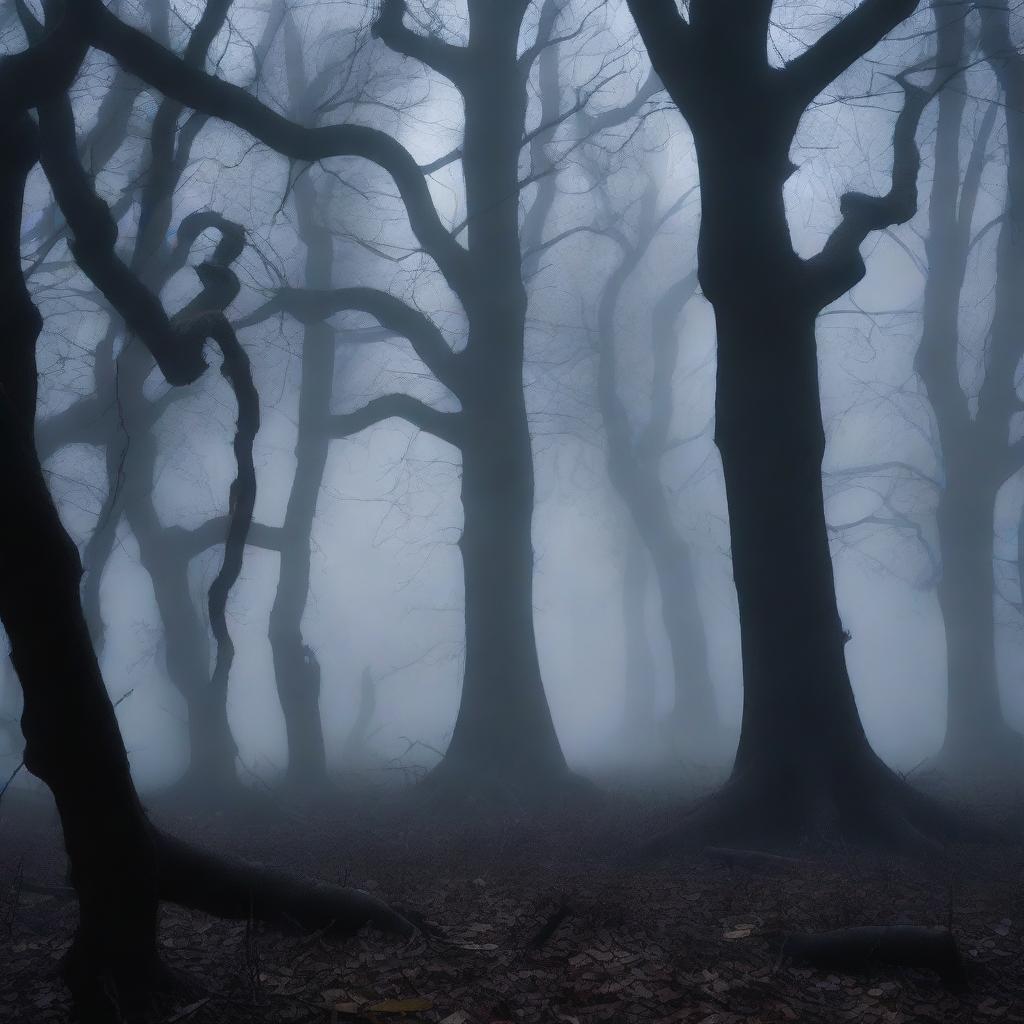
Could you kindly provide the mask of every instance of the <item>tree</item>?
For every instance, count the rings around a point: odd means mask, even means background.
[[[60,188],[79,188],[73,126],[68,134],[66,93],[86,53],[86,9],[74,5],[20,53],[0,59],[0,197],[0,299],[7,314],[6,343],[0,347],[0,470],[9,488],[0,509],[0,613],[22,690],[26,767],[49,786],[56,801],[80,909],[79,929],[65,966],[85,1019],[102,1020],[132,1016],[162,978],[156,951],[157,907],[162,898],[218,914],[349,930],[371,920],[403,935],[413,930],[403,917],[365,893],[314,884],[196,850],[151,826],[131,780],[127,756],[83,614],[80,593],[81,561],[50,496],[33,443],[37,390],[35,344],[43,323],[25,285],[20,253],[22,207],[26,177],[39,158],[47,162]],[[78,239],[77,254],[96,274],[112,273],[115,294],[126,290],[133,319],[153,327],[148,337],[169,377],[179,379],[202,369],[202,348],[208,332],[230,345],[215,314],[190,323],[194,333],[168,333],[162,307],[122,265],[110,265],[112,240],[101,210],[82,193],[99,234]],[[39,129],[27,112],[34,106],[51,126]],[[205,277],[208,286],[224,282],[216,264]],[[70,164],[56,169],[53,161],[61,152]]]
[[[520,53],[519,40],[529,4],[524,0],[501,5],[475,0],[468,5],[468,42],[464,45],[418,34],[404,24],[405,4],[388,0],[381,7],[373,32],[395,52],[419,61],[456,87],[465,109],[462,147],[426,168],[429,172],[461,160],[466,206],[465,223],[446,228],[429,193],[426,173],[390,135],[356,125],[301,126],[275,113],[245,91],[187,66],[153,41],[97,7],[91,40],[129,70],[184,105],[232,122],[292,160],[313,161],[340,156],[361,156],[388,172],[396,184],[415,239],[458,299],[468,321],[467,345],[457,352],[429,316],[385,292],[366,287],[280,295],[272,303],[298,303],[311,320],[342,310],[366,312],[388,330],[406,337],[431,373],[459,401],[460,412],[441,411],[407,394],[384,395],[357,411],[332,417],[330,433],[342,438],[390,417],[400,418],[458,448],[462,458],[463,534],[459,544],[463,559],[466,614],[466,658],[462,698],[449,750],[434,777],[438,784],[494,792],[542,792],[551,781],[566,777],[566,767],[545,697],[536,650],[532,609],[533,462],[522,382],[527,299],[523,278],[519,212],[520,152],[531,136],[526,125],[530,70],[551,39],[541,35]],[[465,230],[466,246],[456,239]]]
[[[982,118],[965,167],[961,166],[961,143],[967,98],[962,89],[948,88],[939,94],[934,179],[930,201],[923,333],[914,363],[929,397],[939,435],[944,478],[936,516],[942,570],[937,592],[946,632],[948,693],[946,737],[939,761],[957,776],[976,773],[982,765],[997,766],[1020,757],[1022,740],[1005,723],[1000,704],[995,652],[993,533],[997,492],[1020,467],[1023,453],[1010,442],[1011,421],[1020,406],[1013,379],[1022,354],[1016,295],[1022,257],[1014,226],[1013,145],[1011,141],[1004,219],[998,230],[996,294],[985,377],[974,412],[960,380],[961,341],[958,317],[970,255],[975,245],[975,212],[998,107],[992,102]],[[954,68],[965,62],[966,13],[960,0],[934,0],[939,68]],[[983,16],[985,54],[999,70],[1011,51],[1006,16],[996,9]],[[1007,137],[1019,131],[1011,100],[1007,105]]]
[[[139,544],[140,558],[151,579],[164,631],[165,660],[170,681],[185,699],[188,709],[190,762],[183,785],[207,798],[221,800],[237,787],[236,748],[227,717],[227,681],[232,657],[225,616],[229,579],[222,571],[209,592],[210,619],[217,642],[217,664],[211,676],[209,632],[189,590],[189,564],[198,550],[191,544],[196,535],[163,526],[154,503],[158,450],[156,425],[181,391],[173,390],[151,399],[143,387],[155,364],[152,349],[131,338],[132,316],[137,335],[152,339],[154,330],[146,300],[125,274],[125,268],[156,295],[185,263],[193,245],[205,230],[221,232],[221,275],[240,253],[246,237],[243,229],[211,214],[196,211],[178,222],[174,247],[164,245],[173,221],[175,192],[188,168],[193,146],[207,119],[192,116],[180,132],[181,106],[164,100],[154,116],[142,179],[138,228],[128,261],[122,268],[111,250],[83,260],[86,273],[115,310],[108,331],[95,354],[96,395],[82,399],[39,430],[42,453],[81,439],[102,443],[107,470],[107,498],[96,528],[85,547],[84,598],[93,636],[101,643],[104,633],[98,591],[123,516]],[[94,138],[77,145],[70,105],[50,112],[43,118],[44,134],[50,139],[57,204],[76,238],[117,229],[112,217],[104,213],[77,154],[89,152],[96,176]],[[251,473],[229,515],[203,534],[207,548],[233,534],[232,551],[224,559],[239,568],[249,534],[256,479]],[[225,22],[231,2],[208,3],[188,40],[183,59],[191,66],[201,67],[213,41]],[[135,93],[117,94],[123,85],[118,76],[105,98],[118,114],[98,123],[94,134],[102,130],[105,158],[117,151]],[[252,464],[251,443],[258,424],[255,395],[243,349],[231,345],[250,415],[241,417],[242,462]],[[219,294],[208,288],[200,302],[178,314],[181,322],[214,297],[226,307],[238,290],[237,281],[219,281]],[[157,4],[152,11],[153,30],[167,36],[169,11]],[[256,55],[267,50],[278,24],[272,15]],[[126,332],[128,336],[116,356],[115,341]],[[258,529],[251,539],[257,542],[267,533]]]
[[[618,372],[616,316],[626,285],[639,268],[663,225],[679,212],[690,192],[659,214],[657,189],[652,179],[638,203],[640,209],[633,239],[622,225],[597,229],[616,244],[621,256],[602,290],[597,312],[598,402],[606,436],[609,478],[626,505],[654,568],[672,660],[675,702],[666,731],[668,741],[686,756],[702,760],[721,757],[722,733],[709,668],[706,636],[698,597],[692,551],[676,524],[659,466],[669,446],[673,404],[673,374],[679,355],[678,319],[697,289],[696,274],[691,272],[669,285],[656,300],[651,311],[652,366],[650,410],[641,426],[634,427],[620,388],[621,376]],[[627,645],[636,652],[635,623]],[[629,569],[636,574],[635,557],[631,552]],[[644,665],[642,654],[637,665],[643,679]],[[605,201],[605,217],[614,225]],[[628,611],[627,623],[636,613]]]
[[[853,11],[781,68],[769,64],[767,43],[774,2],[761,0],[740,5],[720,0],[692,0],[685,18],[673,0],[629,0],[628,4],[657,73],[693,132],[701,185],[702,217],[698,252],[699,282],[716,315],[718,345],[715,440],[722,459],[729,512],[734,577],[739,605],[745,704],[734,772],[725,789],[705,808],[697,823],[719,832],[790,836],[833,830],[900,841],[944,828],[943,816],[885,766],[871,750],[859,718],[844,657],[845,635],[837,607],[822,495],[821,466],[825,442],[819,397],[815,325],[820,311],[862,279],[866,268],[858,247],[871,233],[908,220],[916,212],[919,157],[913,133],[930,92],[899,76],[905,102],[895,124],[892,189],[883,197],[849,193],[841,201],[841,220],[819,255],[802,260],[793,249],[782,191],[794,168],[789,155],[800,119],[814,98],[914,12],[917,0],[862,0]]]

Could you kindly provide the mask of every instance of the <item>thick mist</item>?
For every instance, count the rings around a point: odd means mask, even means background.
[[[1009,0],[380,0],[331,4],[317,0],[19,0],[0,11],[0,469],[0,622],[10,656],[0,668],[0,883],[0,928],[16,938],[0,964],[20,1008],[31,1003],[90,1020],[426,1019],[439,1022],[870,1019],[954,1020],[1007,1012],[1018,958],[1024,643],[1024,27]],[[191,994],[166,980],[163,947],[203,957]],[[820,985],[820,1006],[806,995],[818,969],[861,979]],[[358,949],[339,942],[368,925],[380,932]],[[59,959],[66,992],[39,965]],[[221,950],[238,962],[215,984]]]

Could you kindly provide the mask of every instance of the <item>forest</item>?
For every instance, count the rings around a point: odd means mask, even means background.
[[[0,662],[0,1022],[454,1024],[1024,1021],[1024,8],[998,0],[1,0],[0,38],[0,621],[9,658]]]

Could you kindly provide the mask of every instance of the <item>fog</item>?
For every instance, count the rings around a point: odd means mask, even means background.
[[[557,187],[543,236],[570,235],[542,253],[530,279],[524,381],[536,462],[534,618],[545,690],[564,753],[575,770],[600,773],[644,760],[620,728],[629,697],[621,597],[630,518],[607,478],[603,432],[596,401],[595,309],[616,256],[614,243],[570,228],[591,218],[631,231],[647,179],[662,210],[698,184],[689,131],[661,93],[643,105],[644,118],[587,138],[581,118],[564,116],[545,139]],[[871,744],[890,764],[906,771],[930,757],[942,743],[946,716],[944,627],[936,599],[935,493],[905,470],[870,472],[872,464],[900,464],[941,481],[941,455],[913,358],[920,340],[927,202],[911,222],[869,240],[866,278],[822,315],[819,337],[820,382],[826,434],[825,487],[839,602],[855,698]],[[460,696],[464,650],[458,453],[410,425],[391,419],[331,444],[312,526],[309,595],[301,632],[322,666],[320,710],[331,772],[405,780],[436,763],[450,738]],[[334,286],[375,285],[429,312],[456,350],[465,343],[466,321],[458,302],[415,246],[385,177],[358,159],[305,165],[287,161],[220,120],[201,129],[174,195],[171,230],[189,212],[211,208],[246,227],[247,245],[235,268],[243,287],[230,313],[237,323],[282,284],[302,286],[305,247],[292,204],[297,179],[311,186],[321,221],[334,237]],[[367,33],[373,12],[359,5],[234,6],[210,53],[220,77],[253,86],[266,103],[287,111],[286,27],[299,41],[308,81],[318,74],[329,115],[391,131],[423,166],[461,145],[461,104],[449,83],[410,61],[384,60]],[[712,310],[698,293],[677,320],[680,356],[671,380],[671,446],[659,467],[677,528],[691,547],[726,761],[740,729],[742,674],[723,479],[714,441],[715,328]],[[162,620],[131,527],[117,511],[116,539],[101,572],[100,610],[106,631],[101,663],[138,783],[144,790],[172,783],[188,765],[187,707],[167,678]],[[842,192],[878,187],[891,144],[892,91],[862,69],[843,78],[835,98],[808,111],[798,133],[785,202],[797,252],[811,255],[835,225]],[[156,425],[155,507],[161,524],[192,529],[225,512],[232,465],[233,399],[225,382],[209,374],[173,400]],[[236,652],[226,701],[243,777],[274,781],[289,757],[267,630],[281,557],[250,545],[227,609]],[[39,346],[41,421],[91,393],[93,351],[107,330],[108,310],[58,242],[33,264],[29,284],[46,322]],[[240,331],[261,399],[262,421],[255,448],[258,524],[282,524],[294,473],[304,327],[283,314]],[[584,29],[561,47],[561,94],[594,118],[628,100],[642,84],[647,64],[621,5],[578,4],[561,18]],[[695,256],[699,217],[696,195],[665,223],[625,287],[614,319],[622,396],[636,417],[650,403],[650,305]],[[444,407],[444,393],[401,338],[361,342],[372,320],[341,312],[329,319],[338,341],[331,406],[340,413],[397,388]],[[1015,477],[1001,492],[994,526],[999,577],[996,644],[1005,718],[1016,729],[1024,725],[1016,543],[1021,489]],[[69,438],[44,466],[64,523],[82,549],[110,512],[102,449]],[[995,231],[973,251],[961,311],[961,376],[968,395],[977,390],[993,303]],[[144,89],[135,98],[123,137],[94,182],[111,205],[138,188],[157,99]],[[71,92],[80,136],[92,131],[109,90],[130,88],[106,55],[94,54]],[[673,708],[672,666],[653,581],[648,580],[644,614],[656,671],[658,716]],[[61,219],[39,168],[30,177],[23,224],[26,261]],[[464,189],[455,162],[429,177],[431,195],[449,225],[466,218]],[[359,711],[364,670],[374,681],[375,703],[366,747],[354,763],[343,747]],[[189,567],[190,595],[199,615],[223,554],[216,545]],[[459,39],[466,11],[411,3],[411,18]],[[974,219],[984,225],[1003,203],[996,153]],[[195,290],[194,274],[184,267],[162,291],[166,309],[180,308]],[[180,48],[200,8],[180,2],[171,9],[170,43]],[[921,196],[928,196],[935,122],[933,110],[923,117]],[[967,74],[972,96],[993,90],[991,70],[980,65]],[[281,22],[256,73],[252,58],[270,17]],[[137,204],[130,201],[119,226],[125,252],[137,230]],[[16,688],[9,672],[2,691],[6,718],[18,717]],[[928,49],[918,41],[892,44],[881,61]],[[830,5],[820,4],[796,28],[827,22]],[[13,737],[3,754],[4,774],[22,757]],[[540,184],[525,187],[519,206],[527,218]],[[782,22],[771,37],[785,51],[793,29]],[[202,237],[191,262],[208,257],[215,238]],[[658,767],[670,773],[687,759],[683,750]],[[8,22],[4,41],[15,50],[20,29]],[[168,387],[152,374],[145,387],[155,397]],[[542,117],[535,88],[527,123]],[[108,443],[132,447],[128,427]]]
[[[0,620],[9,656],[0,666],[0,1019],[216,1024],[399,1019],[447,1024],[1013,1019],[1020,992],[1024,689],[1024,24],[1006,0],[79,0],[19,0],[0,8]]]

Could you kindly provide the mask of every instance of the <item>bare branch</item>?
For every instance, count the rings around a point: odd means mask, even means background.
[[[405,26],[403,18],[407,11],[405,0],[383,0],[378,16],[372,28],[372,35],[385,43],[391,50],[420,62],[445,77],[460,89],[465,86],[470,68],[468,52],[464,47],[450,44],[436,37],[422,35]]]
[[[887,34],[912,15],[918,6],[919,0],[863,0],[856,8],[810,47],[787,65],[784,75],[787,90],[800,109],[804,108],[835,79],[878,44]]]
[[[417,355],[441,383],[458,395],[461,380],[458,358],[435,323],[424,313],[383,290],[361,287],[323,290],[288,288],[279,289],[269,300],[252,313],[238,321],[237,326],[241,328],[258,323],[277,313],[287,313],[303,324],[318,323],[342,311],[362,312],[372,316],[386,329],[408,339]]]
[[[391,418],[403,419],[421,430],[439,438],[456,447],[461,447],[463,442],[461,417],[459,413],[442,412],[409,395],[394,393],[373,399],[360,409],[350,413],[332,415],[328,421],[328,434],[334,438],[344,438]]]
[[[806,262],[805,267],[810,279],[810,293],[819,311],[844,294],[862,279],[866,270],[859,248],[869,234],[909,221],[916,214],[918,206],[917,182],[921,161],[915,135],[922,113],[935,94],[936,89],[914,86],[903,76],[899,79],[906,99],[894,127],[891,188],[884,197],[852,192],[843,196],[840,203],[842,218],[820,253]]]
[[[425,176],[410,153],[391,136],[376,129],[355,125],[304,127],[284,117],[241,88],[190,66],[145,34],[129,27],[104,9],[98,0],[87,0],[97,8],[91,43],[116,59],[123,68],[184,105],[242,128],[268,147],[292,159],[313,162],[332,157],[360,157],[384,169],[394,180],[406,209],[411,229],[421,247],[437,264],[449,285],[460,295],[465,295],[475,282],[473,266],[465,249],[454,239],[441,220],[429,192]]]

